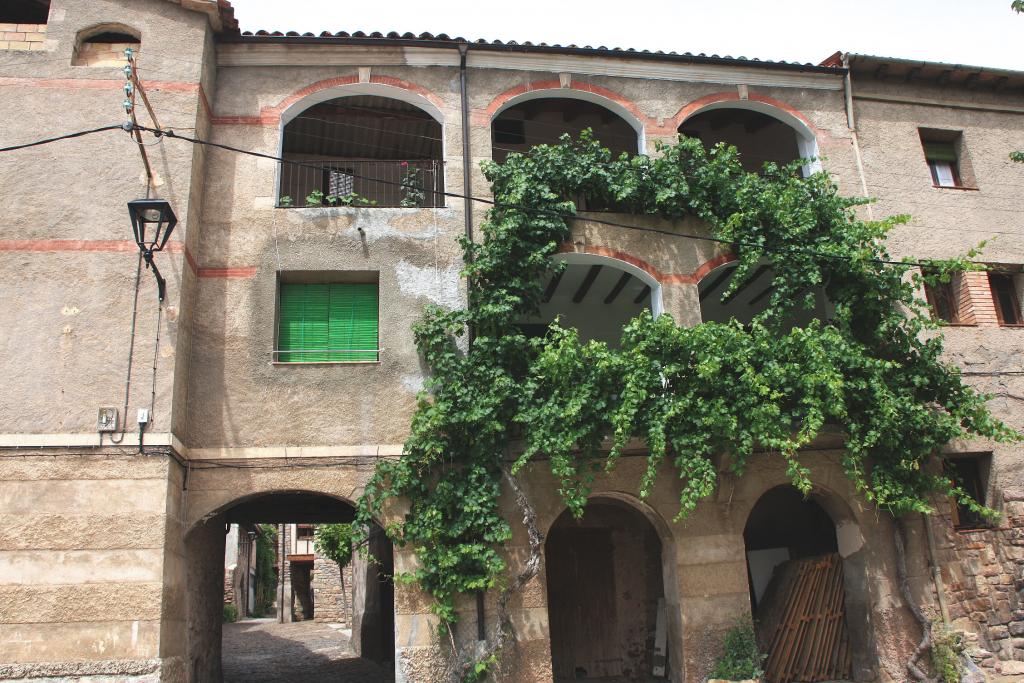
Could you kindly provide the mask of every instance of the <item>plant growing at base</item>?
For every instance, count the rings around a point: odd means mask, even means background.
[[[742,681],[752,679],[758,679],[765,674],[762,666],[767,656],[760,652],[757,644],[755,632],[752,624],[748,619],[742,618],[725,634],[723,654],[716,662],[709,678],[733,681]]]
[[[934,675],[943,683],[959,683],[964,672],[964,648],[961,633],[937,621],[932,627],[931,659]]]

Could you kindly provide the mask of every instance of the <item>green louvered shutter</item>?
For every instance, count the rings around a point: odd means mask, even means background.
[[[360,361],[378,361],[377,347],[378,343],[378,286],[374,284],[331,284],[329,316],[330,323],[329,344],[327,348],[340,351],[332,354],[331,360]]]
[[[940,161],[957,162],[957,157],[955,148],[953,143],[945,142],[924,142],[923,145],[926,159],[930,161]]]
[[[282,362],[369,361],[377,361],[378,327],[378,286],[374,284],[298,284],[282,283],[280,288],[278,358]]]

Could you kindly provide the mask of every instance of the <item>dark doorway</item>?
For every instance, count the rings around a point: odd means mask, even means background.
[[[664,680],[667,669],[665,658],[665,608],[660,539],[649,521],[639,512],[626,504],[611,500],[599,500],[588,503],[584,517],[577,521],[567,512],[562,514],[552,527],[545,546],[548,590],[548,607],[554,681],[567,681],[584,679],[621,682]]]
[[[759,644],[768,655],[765,679],[768,683],[831,681],[849,679],[853,665],[846,616],[843,560],[839,556],[835,525],[823,508],[791,486],[779,486],[765,493],[751,511],[744,532],[751,602]]]

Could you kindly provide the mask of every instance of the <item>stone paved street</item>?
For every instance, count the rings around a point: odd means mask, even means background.
[[[306,683],[391,683],[394,674],[371,661],[357,657],[352,653],[347,632],[322,623],[310,621],[280,624],[271,619],[253,619],[223,625],[223,670],[225,683],[265,683],[281,681],[302,681]]]

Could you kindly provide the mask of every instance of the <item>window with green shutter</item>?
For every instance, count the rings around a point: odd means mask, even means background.
[[[378,285],[373,283],[298,284],[281,282],[279,304],[279,327],[277,360],[283,362],[313,362],[378,361]]]

